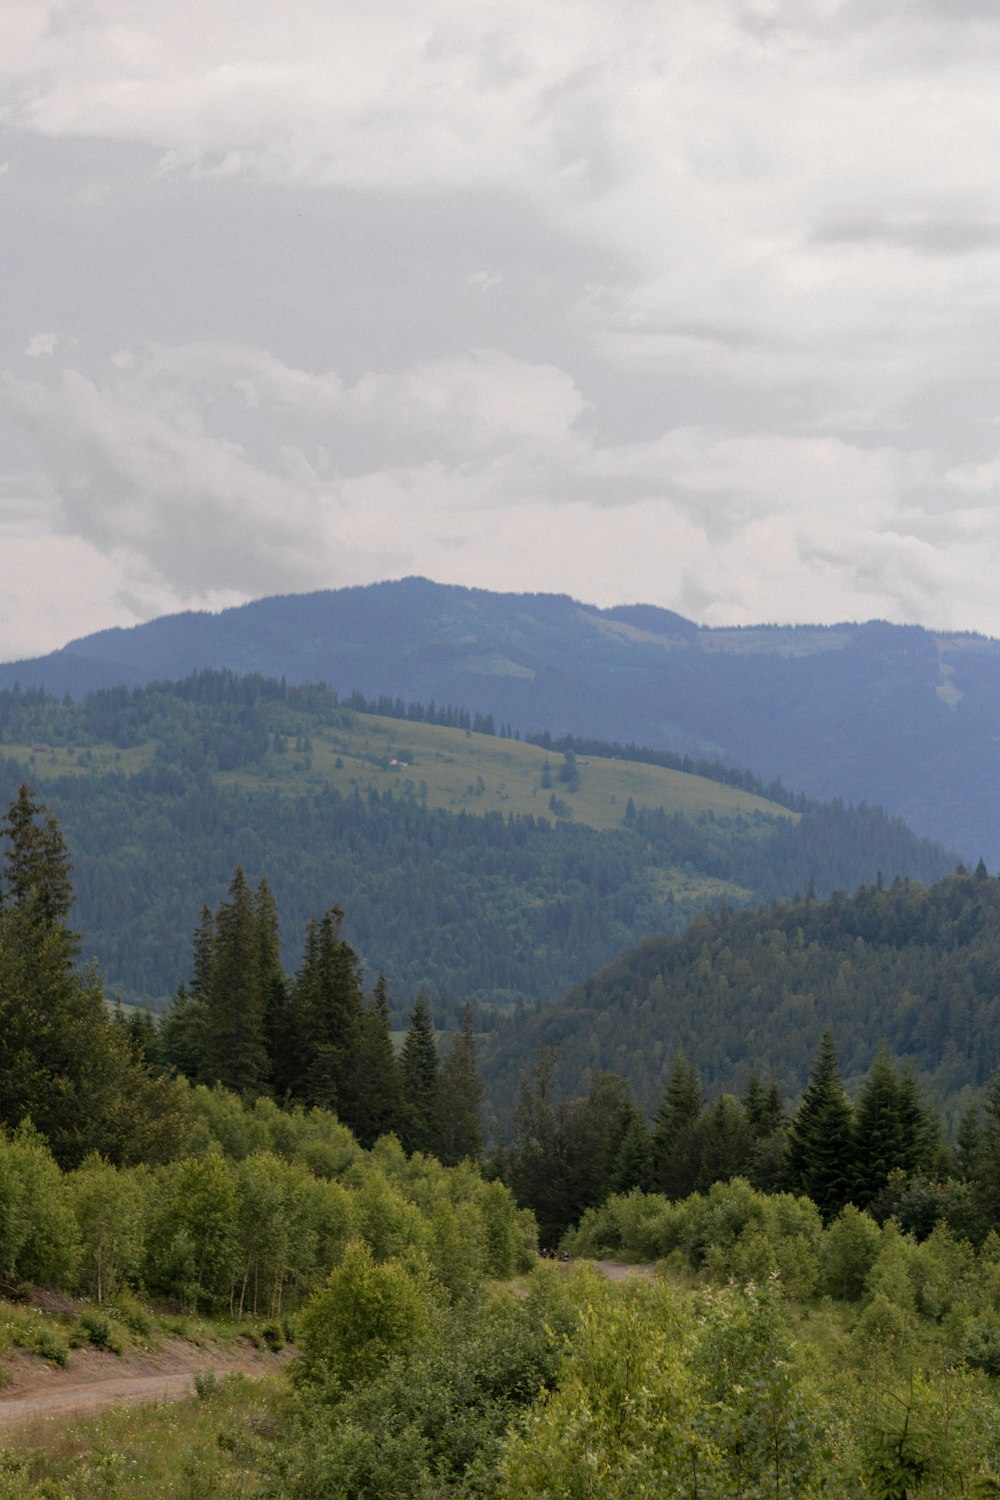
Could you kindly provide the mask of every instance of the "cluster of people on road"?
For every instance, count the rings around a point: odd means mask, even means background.
[[[570,1259],[569,1251],[563,1250],[560,1254],[552,1245],[547,1249],[543,1247],[540,1251],[540,1255],[542,1259],[559,1260],[567,1263]]]

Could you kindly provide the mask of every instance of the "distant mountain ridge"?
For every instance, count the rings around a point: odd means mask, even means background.
[[[587,606],[565,595],[495,593],[412,578],[362,587],[264,599],[216,614],[190,612],[80,638],[49,656],[0,666],[0,687],[19,685],[79,697],[95,688],[179,678],[208,666],[302,682],[324,680],[341,693],[389,694],[409,700],[448,702],[491,713],[521,732],[542,730],[646,745],[724,762],[816,797],[880,804],[922,833],[959,849],[971,863],[981,855],[995,868],[1000,855],[1000,643],[984,636],[936,632],[878,621],[830,626],[708,628],[654,605]]]

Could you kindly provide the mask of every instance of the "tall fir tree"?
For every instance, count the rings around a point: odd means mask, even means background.
[[[903,1121],[901,1093],[895,1065],[887,1049],[883,1047],[878,1052],[856,1099],[853,1120],[854,1174],[852,1200],[858,1208],[867,1209],[885,1187],[892,1172],[905,1168],[910,1154]]]
[[[466,1159],[478,1161],[482,1154],[483,1144],[481,1113],[483,1085],[476,1066],[476,1048],[472,1005],[468,1003],[464,1006],[461,1029],[454,1035],[441,1061],[438,1075],[437,1098],[437,1129],[438,1153],[444,1165],[453,1166]]]
[[[697,1189],[701,1174],[699,1124],[704,1108],[704,1098],[698,1072],[682,1052],[678,1052],[660,1105],[654,1118],[652,1142],[652,1175],[655,1188],[673,1199],[684,1197]]]
[[[297,1054],[297,1080],[293,1085],[293,1094],[308,1104],[330,1108],[353,1131],[359,1126],[363,1085],[358,1069],[362,1030],[363,997],[358,956],[341,935],[342,908],[333,907],[317,922],[314,918],[307,927],[302,965],[296,977],[290,1001]]]
[[[250,1100],[267,1090],[269,1075],[265,1018],[265,981],[261,961],[262,944],[255,901],[241,866],[237,868],[229,889],[228,899],[219,906],[214,923],[215,940],[205,996],[206,1012],[206,1052],[204,1071],[207,1082],[219,1084]]]
[[[786,1183],[791,1190],[811,1198],[827,1221],[833,1218],[851,1198],[854,1182],[854,1149],[853,1112],[840,1076],[832,1034],[827,1030],[823,1034],[809,1080],[790,1129],[786,1159]]]
[[[402,1144],[408,1152],[436,1153],[438,1146],[438,1057],[433,1021],[426,995],[422,990],[417,997],[400,1054],[402,1085]]]
[[[360,1144],[369,1149],[380,1136],[391,1132],[400,1133],[402,1126],[402,1086],[399,1063],[396,1057],[391,1037],[389,995],[384,973],[380,973],[362,1014],[357,1070],[361,1088],[356,1133]]]
[[[0,904],[9,904],[21,914],[22,921],[30,921],[59,936],[73,956],[79,951],[79,940],[67,925],[73,898],[69,855],[56,819],[37,801],[29,786],[22,784],[0,827],[0,833],[5,845],[5,862],[0,883]]]
[[[180,1139],[184,1126],[170,1081],[153,1079],[135,1052],[125,1029],[111,1022],[96,972],[76,969],[79,940],[67,923],[72,900],[68,855],[57,823],[23,786],[1,828],[6,850],[0,878],[0,1125],[15,1129],[27,1117],[46,1138],[59,1164],[74,1167],[90,1152],[97,1151],[115,1163],[168,1158]]]

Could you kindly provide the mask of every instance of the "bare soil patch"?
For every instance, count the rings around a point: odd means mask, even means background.
[[[611,1281],[618,1282],[637,1277],[652,1280],[655,1276],[655,1268],[648,1264],[635,1264],[606,1260],[598,1260],[593,1262],[595,1268]]]
[[[71,1351],[64,1369],[22,1351],[9,1351],[2,1360],[4,1383],[0,1390],[0,1429],[10,1428],[35,1419],[89,1413],[116,1402],[135,1404],[185,1396],[193,1390],[194,1375],[199,1372],[265,1374],[291,1359],[294,1351],[286,1350],[278,1354],[256,1349],[244,1340],[225,1350],[214,1346],[201,1346],[176,1338],[154,1349],[131,1350],[120,1356],[88,1348]]]

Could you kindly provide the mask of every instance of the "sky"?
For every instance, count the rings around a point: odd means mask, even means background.
[[[487,589],[566,592],[590,603],[654,602],[708,624],[869,619],[1000,633],[1000,9],[991,0],[371,0],[3,0],[0,17],[0,660],[43,653],[91,630],[266,596],[418,575]]]

